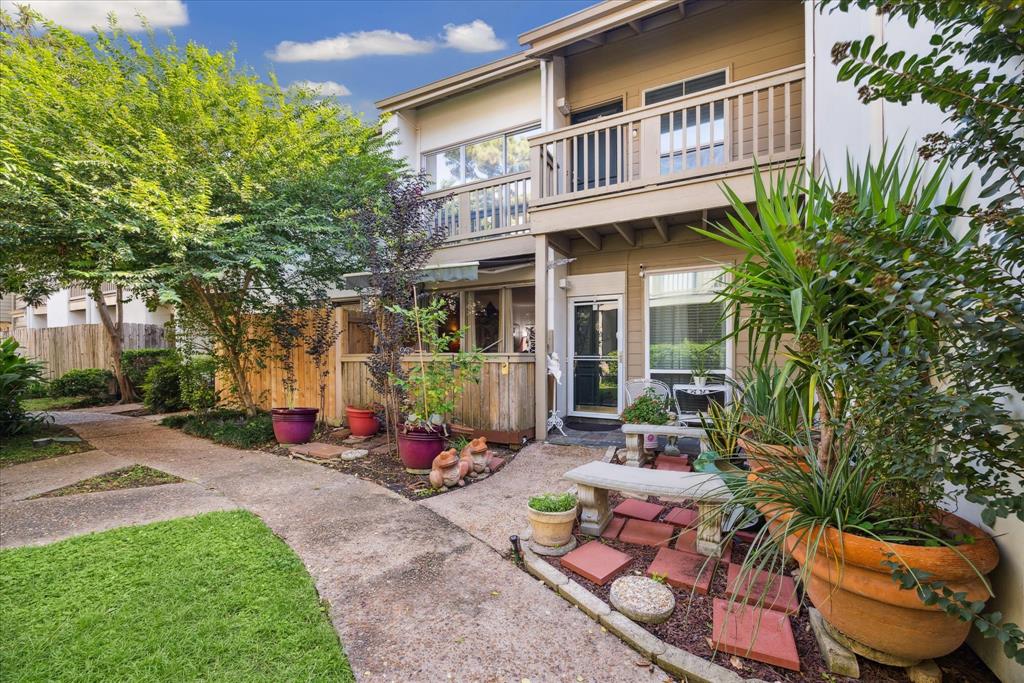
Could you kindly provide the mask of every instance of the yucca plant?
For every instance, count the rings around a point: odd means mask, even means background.
[[[755,363],[737,373],[737,380],[740,387],[740,404],[743,410],[747,428],[754,439],[763,443],[788,445],[812,423],[815,415],[815,398],[801,369],[790,365],[783,367],[772,364],[766,366]]]

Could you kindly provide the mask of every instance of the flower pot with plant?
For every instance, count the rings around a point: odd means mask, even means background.
[[[346,418],[349,430],[353,436],[362,437],[367,437],[375,435],[380,430],[380,422],[375,411],[371,408],[361,408],[353,406],[346,406]]]
[[[271,413],[273,428],[276,440],[281,444],[300,444],[308,442],[312,437],[315,430],[318,408],[295,407],[295,396],[297,392],[297,382],[294,352],[301,338],[305,321],[301,312],[282,308],[281,312],[275,315],[271,322],[273,335],[277,343],[278,350],[277,357],[284,371],[282,382],[287,408],[272,408]]]
[[[704,387],[707,383],[710,374],[708,370],[708,361],[716,345],[715,343],[698,345],[694,350],[693,359],[693,366],[691,370],[691,375],[693,384],[698,387]]]
[[[667,397],[660,397],[653,388],[648,388],[629,405],[620,415],[620,419],[627,424],[644,424],[660,426],[670,424],[673,419],[673,415],[670,411]],[[651,450],[657,446],[657,434],[644,434],[644,447]]]
[[[531,497],[528,502],[527,514],[531,529],[531,545],[543,554],[546,549],[571,549],[570,544],[574,545],[574,538],[572,532],[577,516],[578,501],[576,495],[572,493],[553,494],[548,493]]]
[[[788,371],[800,370],[815,401],[800,424],[783,427],[788,445],[809,454],[800,467],[767,467],[751,473],[731,504],[757,508],[768,520],[761,539],[743,562],[743,571],[783,566],[790,557],[798,562],[806,593],[834,632],[869,656],[891,663],[908,663],[949,653],[962,644],[973,624],[982,636],[999,639],[1007,656],[1024,662],[1024,630],[985,607],[993,592],[985,577],[998,564],[998,550],[986,531],[950,513],[950,501],[960,497],[980,505],[982,521],[991,527],[1000,516],[1024,516],[1024,501],[1019,494],[1020,452],[1024,423],[1004,408],[1000,387],[1024,386],[1021,364],[1001,362],[1019,334],[1003,326],[1000,301],[1019,300],[1019,290],[997,266],[984,271],[987,251],[977,252],[977,233],[961,237],[951,229],[966,183],[947,186],[942,165],[931,171],[896,150],[863,169],[850,166],[841,190],[827,180],[800,175],[767,182],[755,171],[756,211],[731,194],[733,224],[697,232],[747,252],[720,294],[736,312],[748,311],[737,330],[750,332],[752,355],[763,362],[784,354]],[[928,260],[931,254],[958,253],[957,259]]]
[[[740,374],[742,417],[744,428],[737,438],[737,444],[743,448],[752,469],[763,469],[767,467],[804,462],[810,452],[796,440],[803,432],[808,422],[807,414],[813,415],[813,402],[807,383],[802,380],[799,372],[781,368],[773,364],[765,366],[754,364]]]
[[[445,447],[448,434],[447,420],[453,412],[467,382],[478,382],[483,362],[481,353],[464,351],[445,353],[457,335],[441,332],[449,316],[448,303],[442,299],[434,299],[424,306],[415,305],[410,309],[392,306],[389,310],[402,317],[415,333],[419,351],[413,358],[405,377],[392,376],[392,382],[401,389],[405,397],[403,408],[406,416],[398,428],[398,451],[406,470],[412,473],[429,474],[434,459]]]

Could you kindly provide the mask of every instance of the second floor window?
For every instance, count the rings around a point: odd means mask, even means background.
[[[527,137],[540,131],[539,125],[522,129],[467,143],[424,155],[424,170],[432,177],[434,189],[443,189],[477,181],[525,171],[529,169],[529,146]]]

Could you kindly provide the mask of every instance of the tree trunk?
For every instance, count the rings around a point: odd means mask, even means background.
[[[101,285],[95,283],[90,294],[96,304],[98,313],[101,321],[110,341],[111,351],[111,363],[121,396],[118,403],[130,403],[138,400],[138,396],[128,380],[124,373],[121,359],[123,348],[123,340],[122,336],[123,322],[122,287],[118,286],[116,290],[116,322],[112,319],[106,305]]]
[[[245,372],[238,354],[233,350],[222,346],[222,351],[227,361],[235,388],[237,398],[241,403],[247,416],[251,417],[256,415],[259,410],[250,390]]]

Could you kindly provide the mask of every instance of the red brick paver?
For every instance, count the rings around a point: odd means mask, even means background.
[[[668,546],[677,529],[670,525],[662,523],[646,521],[635,519],[629,519],[619,534],[618,540],[622,542],[648,546]]]
[[[676,550],[688,552],[696,554],[702,554],[696,549],[697,529],[687,529],[680,532],[679,536],[674,546]],[[732,542],[731,540],[722,548],[722,557],[726,559],[731,558],[732,552]]]
[[[685,456],[674,456],[658,455],[655,460],[655,469],[665,471],[691,472],[692,468]]]
[[[750,567],[741,578],[741,569],[739,565],[731,564],[728,571],[727,594],[731,598],[736,590],[736,600],[761,607],[787,613],[794,616],[799,610],[799,603],[794,580],[790,577]]]
[[[793,632],[788,616],[773,610],[765,610],[716,598],[713,603],[713,646],[724,652],[796,671],[801,670]]]
[[[603,585],[615,575],[631,563],[633,558],[622,552],[596,541],[591,541],[563,556],[560,561],[563,567],[578,574],[599,585]]]
[[[627,520],[625,518],[616,516],[610,521],[608,525],[602,533],[601,537],[606,539],[613,540],[617,538]]]
[[[654,520],[657,517],[665,510],[664,506],[633,499],[626,499],[614,508],[613,512],[617,515],[648,521]]]
[[[663,547],[658,552],[646,572],[648,576],[659,575],[664,576],[667,583],[675,587],[690,590],[694,590],[699,594],[706,596],[718,561],[705,556]]]
[[[680,508],[676,507],[671,509],[664,519],[664,522],[677,526],[691,528],[697,526],[698,518],[698,514],[696,510],[685,508]]]

